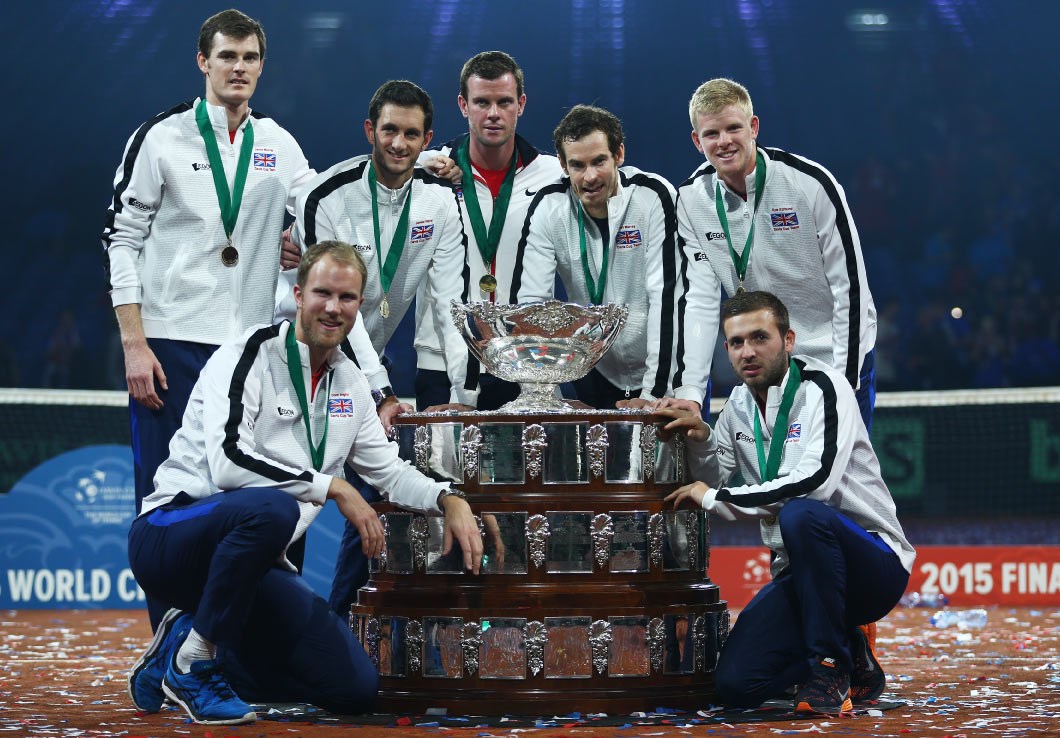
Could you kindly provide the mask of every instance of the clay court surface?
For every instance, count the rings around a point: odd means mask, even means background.
[[[470,738],[497,736],[690,736],[831,734],[849,736],[920,736],[945,737],[1060,735],[1060,609],[989,608],[988,625],[980,631],[936,630],[927,622],[932,610],[900,608],[879,625],[878,652],[889,679],[884,701],[905,703],[887,710],[862,709],[854,718],[793,718],[779,710],[763,713],[725,712],[706,704],[701,714],[685,713],[668,717],[623,716],[566,718],[543,713],[538,720],[468,720],[455,727],[431,717],[411,716],[362,719],[313,713],[302,719],[259,713],[258,723],[237,727],[209,727],[192,724],[171,707],[155,715],[138,714],[126,695],[125,673],[149,640],[149,630],[144,612],[128,610],[47,611],[0,611],[0,733],[31,736],[191,736],[206,738],[355,734],[361,737],[444,734]]]

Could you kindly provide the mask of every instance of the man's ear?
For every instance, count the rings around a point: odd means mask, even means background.
[[[794,330],[789,328],[784,337],[785,349],[786,352],[791,353],[793,350],[795,342],[795,334]]]

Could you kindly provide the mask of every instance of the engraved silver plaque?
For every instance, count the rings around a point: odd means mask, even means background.
[[[665,519],[663,513],[655,513],[650,517],[648,525],[650,559],[652,567],[657,568],[662,567],[663,557],[663,550]]]
[[[428,463],[430,455],[431,437],[430,426],[418,426],[415,431],[414,451],[415,455],[415,465],[418,470],[425,474],[429,471]]]
[[[661,632],[663,636],[663,674],[685,674],[692,673],[697,667],[694,658],[698,646],[694,636],[693,620],[688,614],[668,614],[663,617],[661,625]]]
[[[689,570],[695,570],[702,567],[699,560],[700,540],[699,522],[701,515],[696,511],[686,511],[688,512],[685,522],[686,537],[688,544],[688,552]]]
[[[597,673],[603,675],[607,669],[610,649],[613,639],[611,624],[604,620],[596,620],[591,624],[589,640],[592,652],[592,661]]]
[[[524,460],[522,449],[523,423],[480,423],[481,445],[479,461],[478,480],[480,484],[525,484]]]
[[[406,651],[407,645],[407,618],[401,617],[381,617],[380,622],[380,629],[378,638],[379,660],[379,674],[385,676],[402,677],[406,676],[407,663],[408,659]]]
[[[481,643],[479,658],[479,676],[483,679],[511,679],[520,680],[526,678],[527,663],[526,634],[527,621],[522,618],[483,618],[480,625]]]
[[[464,559],[462,550],[458,541],[454,539],[448,554],[443,554],[445,522],[444,517],[431,517],[426,519],[429,533],[427,542],[426,569],[428,574],[462,574],[464,570]]]
[[[724,645],[728,637],[730,630],[730,612],[726,609],[718,615],[716,613],[717,625],[717,649],[718,653]]]
[[[545,628],[547,635],[544,656],[544,664],[545,678],[588,678],[592,677],[593,650],[590,646],[590,629],[592,622],[591,617],[545,617]]]
[[[366,620],[365,627],[365,636],[362,644],[365,649],[370,660],[378,670],[379,664],[379,643],[380,623],[377,618],[371,617]]]
[[[614,533],[614,526],[610,515],[602,513],[593,517],[591,535],[593,545],[594,557],[597,567],[603,568],[608,564],[611,539]]]
[[[710,523],[710,516],[704,512],[700,517],[700,523],[702,531],[701,542],[702,540],[702,561],[699,568],[705,573],[709,570],[711,546]]]
[[[521,443],[526,463],[526,470],[531,479],[536,479],[540,476],[542,469],[542,459],[544,451],[549,443],[543,426],[539,424],[531,424],[524,429],[522,436]]]
[[[643,426],[641,422],[610,422],[605,424],[607,430],[608,444],[606,458],[605,481],[611,483],[638,483],[644,481],[643,466],[643,456],[640,446],[641,433]]]
[[[648,622],[645,617],[635,616],[615,616],[608,619],[611,642],[608,652],[607,671],[609,677],[649,676],[650,643],[648,637]],[[604,673],[598,666],[598,673]],[[594,634],[596,631],[596,624],[594,624]]]
[[[378,563],[375,559],[370,561],[370,571],[384,571],[382,562],[385,558],[385,571],[389,573],[406,575],[415,573],[415,566],[412,525],[414,514],[404,512],[389,512],[379,516],[385,520],[384,526],[385,538],[385,550]]]
[[[589,428],[587,444],[588,449],[590,470],[593,478],[600,478],[604,473],[607,449],[609,444],[606,426],[601,424],[596,424]]]
[[[526,574],[528,570],[527,551],[527,514],[523,512],[483,512],[481,517],[485,531],[483,555],[481,569],[483,573],[498,574]],[[542,542],[542,563],[544,558],[544,548]]]
[[[699,672],[707,672],[713,669],[706,666],[706,652],[707,630],[706,615],[700,615],[695,617],[693,624],[694,666],[695,670]]]
[[[655,473],[655,462],[657,431],[655,426],[651,424],[642,425],[639,439],[644,480],[653,480]]]
[[[476,426],[472,425],[464,428],[461,438],[461,446],[464,462],[464,474],[467,479],[476,479],[479,472],[479,465],[480,453],[483,446],[480,429]]]
[[[464,472],[462,460],[463,447],[460,441],[463,429],[463,423],[453,423],[435,422],[428,425],[430,442],[427,474],[436,480],[453,482],[460,485],[464,480]]]
[[[546,558],[546,545],[550,535],[550,526],[549,521],[544,515],[536,514],[528,519],[526,525],[526,534],[530,552],[530,558],[536,568],[540,568],[544,565]]]
[[[445,678],[461,678],[463,669],[463,650],[462,646],[463,628],[463,618],[437,617],[424,617],[423,673],[424,677]]]
[[[658,673],[662,668],[663,662],[663,654],[665,642],[664,623],[662,618],[654,617],[648,622],[648,644],[652,672]]]
[[[420,675],[422,671],[423,633],[423,627],[421,621],[409,619],[406,628],[406,647],[408,663],[408,673],[412,675]]]
[[[389,536],[387,516],[379,513],[378,518],[383,529],[384,541],[384,547],[377,557],[369,560],[369,570],[371,573],[380,572],[386,572],[388,564],[388,546]]]
[[[696,511],[680,510],[668,510],[663,513],[665,522],[663,526],[664,534],[663,557],[663,568],[667,571],[686,571],[691,570],[689,530],[689,517],[696,517]]]
[[[548,441],[548,446],[543,459],[544,467],[542,477],[545,484],[568,483],[588,483],[589,473],[585,440],[588,429],[588,423],[544,423],[543,427]]]
[[[429,527],[426,517],[422,515],[414,515],[410,527],[410,536],[412,541],[413,559],[413,567],[416,572],[421,572],[425,569],[427,561],[427,549],[429,538]]]
[[[625,305],[586,306],[550,300],[546,302],[517,305],[506,305],[484,302],[462,305],[452,300],[450,309],[453,321],[472,353],[491,374],[503,380],[520,383],[520,397],[502,407],[502,413],[567,411],[569,407],[560,398],[557,385],[578,379],[585,375],[614,342],[625,322],[628,311]]]
[[[657,483],[662,484],[679,482],[684,477],[681,473],[683,464],[683,457],[678,457],[677,448],[683,448],[683,437],[676,436],[667,441],[657,440],[655,445],[654,470],[654,478]]]
[[[477,673],[479,666],[479,654],[481,646],[481,633],[479,623],[475,622],[464,623],[461,644],[464,668],[466,672],[469,676],[473,676]]]
[[[548,519],[550,534],[548,538],[546,570],[550,573],[593,573],[593,544],[591,536],[592,512],[556,512],[550,511],[546,513]]]
[[[623,512],[619,511],[610,511],[614,530],[610,545],[610,571],[614,573],[645,572],[649,571],[648,550],[648,511]]]
[[[523,633],[526,650],[527,665],[533,677],[544,669],[544,651],[548,636],[548,629],[541,621],[530,621],[524,628]]]
[[[676,462],[676,480],[680,482],[687,482],[689,478],[686,463],[686,444],[684,438],[678,435],[673,438],[671,442],[673,445]]]

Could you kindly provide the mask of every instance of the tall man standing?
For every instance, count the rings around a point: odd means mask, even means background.
[[[471,282],[468,300],[494,302],[509,295],[520,231],[532,199],[541,188],[558,180],[562,174],[558,158],[541,153],[515,131],[526,106],[523,71],[511,56],[501,51],[486,51],[471,57],[461,69],[458,105],[468,123],[469,133],[458,137],[440,148],[441,158],[426,164],[440,175],[457,183],[469,245],[467,256]],[[417,308],[417,404],[420,409],[446,404],[448,396],[439,328],[426,301],[421,300]],[[492,411],[518,395],[518,386],[481,372],[477,360],[471,359],[468,382],[472,388],[477,377],[480,389],[476,407]]]
[[[271,322],[280,251],[280,238],[285,208],[293,212],[295,190],[314,175],[294,138],[274,121],[248,107],[265,63],[265,35],[261,24],[236,10],[226,10],[205,20],[199,34],[197,62],[205,80],[205,96],[178,105],[141,125],[129,140],[115,178],[115,188],[103,235],[111,294],[121,333],[130,401],[137,513],[144,497],[152,493],[155,470],[167,456],[170,439],[180,425],[188,397],[204,363],[220,344],[237,336],[251,325]],[[149,602],[153,626],[163,614]]]
[[[661,177],[623,164],[625,155],[623,130],[618,117],[600,108],[578,104],[561,120],[554,133],[554,144],[567,177],[541,190],[529,209],[518,248],[510,295],[511,303],[549,299],[553,294],[557,270],[571,301],[587,304],[621,303],[629,308],[626,324],[613,346],[575,387],[579,400],[595,408],[640,407],[669,394],[671,376],[679,358],[675,339],[682,291],[678,279],[680,264],[673,187]]]
[[[364,554],[378,555],[386,542],[378,515],[342,476],[344,462],[389,494],[394,504],[444,516],[446,548],[459,541],[468,570],[479,571],[482,546],[475,517],[459,491],[431,480],[401,460],[383,433],[363,375],[338,347],[357,320],[366,276],[365,264],[349,244],[329,240],[311,247],[300,264],[294,294],[297,307],[295,322],[255,327],[220,348],[202,370],[169,457],[158,470],[156,491],[144,501],[144,511],[133,523],[129,543],[131,568],[146,591],[172,608],[151,645],[129,675],[129,693],[139,709],[157,713],[165,696],[184,708],[196,723],[237,724],[256,719],[246,701],[307,701],[336,712],[363,712],[373,703],[378,682],[376,670],[348,626],[300,578],[284,554],[329,499],[362,533]]]
[[[842,189],[829,172],[815,162],[779,149],[758,147],[759,118],[753,114],[750,95],[744,86],[727,79],[713,79],[698,87],[689,104],[693,144],[708,159],[678,190],[678,222],[688,264],[688,303],[684,324],[685,366],[675,379],[675,396],[703,404],[717,332],[721,288],[730,296],[745,290],[767,290],[788,304],[798,341],[797,352],[816,358],[843,374],[855,390],[865,426],[870,427],[875,395],[874,349],[876,337],[876,313],[869,288],[859,238]]]

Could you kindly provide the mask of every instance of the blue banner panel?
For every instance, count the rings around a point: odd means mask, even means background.
[[[127,533],[134,511],[132,456],[128,445],[95,445],[64,453],[40,464],[16,483],[9,493],[0,497],[0,608],[122,608],[142,606],[144,597],[127,565]]]
[[[127,562],[127,535],[134,513],[133,464],[129,445],[94,445],[63,453],[38,465],[15,483],[8,494],[0,495],[0,609],[143,608],[144,594],[137,585]],[[328,505],[308,531],[304,576],[315,592],[326,598],[330,590],[332,573],[344,522],[335,505]]]

